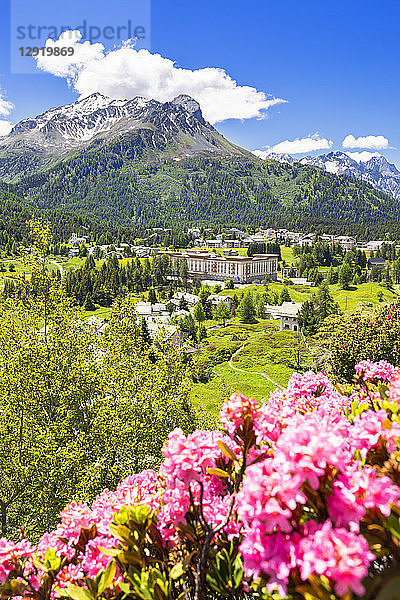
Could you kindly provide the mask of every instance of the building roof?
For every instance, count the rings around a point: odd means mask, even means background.
[[[169,255],[175,258],[179,258],[204,259],[214,260],[222,262],[251,262],[255,259],[260,260],[268,260],[272,258],[278,258],[278,254],[256,254],[253,256],[226,256],[213,253],[210,253],[206,251],[198,251],[194,252],[188,252],[184,254],[176,252],[168,252]]]
[[[185,299],[187,303],[192,304],[196,304],[200,301],[200,297],[197,295],[185,292],[176,292],[173,297],[173,299],[180,300],[181,298]]]
[[[140,301],[135,307],[135,313],[139,315],[148,315],[155,314],[155,315],[163,313],[168,313],[167,309],[165,304],[161,303],[157,303],[151,304],[150,302],[146,302]]]
[[[212,294],[208,296],[207,300],[213,303],[213,302],[218,303],[222,301],[225,302],[228,300],[231,304],[232,302],[232,298],[229,296],[220,295],[216,294]]]
[[[287,317],[297,317],[298,313],[302,307],[302,303],[288,302],[283,302],[282,306],[272,305],[266,305],[266,311],[276,318]]]

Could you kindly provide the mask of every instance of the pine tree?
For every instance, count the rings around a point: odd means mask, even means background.
[[[185,285],[185,287],[187,286],[188,272],[188,265],[185,257],[180,263],[179,268],[179,275],[180,277],[183,281]]]
[[[201,302],[199,302],[195,305],[194,309],[193,314],[195,320],[199,323],[203,323],[206,319],[205,311]]]
[[[223,322],[223,326],[225,326],[226,320],[230,319],[232,315],[226,303],[222,299],[217,305],[214,310],[214,317],[217,321],[221,321]]]
[[[304,334],[309,335],[316,333],[318,325],[318,321],[316,312],[316,308],[312,299],[305,301],[302,306],[297,316],[297,321],[301,330]]]
[[[282,305],[284,301],[285,302],[291,302],[291,297],[287,287],[285,285],[282,290],[280,295],[279,304]]]
[[[96,307],[95,306],[94,304],[91,296],[89,292],[86,296],[83,306],[84,310],[87,311],[94,311]]]
[[[89,255],[86,259],[84,265],[84,269],[87,270],[95,269],[96,265],[95,261],[92,255]]]
[[[240,303],[237,311],[241,321],[245,323],[254,323],[255,319],[255,310],[252,295],[248,291],[243,297]]]
[[[351,268],[347,262],[344,262],[339,269],[339,278],[338,280],[341,287],[346,290],[349,289],[349,286],[353,278],[353,273]]]
[[[149,292],[148,293],[148,300],[151,304],[155,304],[157,301],[157,297],[156,292],[154,288],[150,288]]]
[[[330,292],[328,284],[324,281],[319,288],[315,298],[315,305],[319,321],[324,319],[331,314],[338,312],[338,305],[334,300]]]
[[[207,337],[207,331],[205,326],[204,323],[201,322],[199,325],[198,330],[198,334],[200,342],[201,341]]]
[[[263,294],[258,301],[256,309],[257,317],[261,319],[265,319],[267,315],[266,316],[266,312],[265,299]]]
[[[141,341],[144,346],[147,346],[151,344],[151,337],[146,320],[144,317],[142,317],[139,326],[139,336]]]

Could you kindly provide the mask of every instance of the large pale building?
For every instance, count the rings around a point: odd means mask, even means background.
[[[195,277],[218,280],[222,281],[229,280],[239,281],[245,283],[257,280],[261,280],[266,276],[273,280],[277,279],[278,259],[278,254],[257,254],[253,256],[225,256],[214,253],[202,252],[188,252],[183,254],[175,252],[168,252],[172,262],[172,266],[176,269],[182,260],[186,260],[188,268],[188,273],[189,277]]]

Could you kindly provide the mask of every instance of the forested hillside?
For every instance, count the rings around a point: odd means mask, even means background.
[[[68,239],[73,231],[89,236],[95,240],[99,239],[102,234],[108,234],[113,239],[118,239],[122,241],[133,241],[135,232],[121,227],[114,227],[109,223],[102,222],[97,218],[82,213],[78,215],[70,211],[62,211],[55,208],[43,209],[35,207],[13,194],[0,187],[0,246],[21,242],[26,244],[27,232],[27,222],[34,216],[51,222],[54,239],[56,243]]]
[[[96,217],[123,226],[158,226],[168,224],[190,224],[194,223],[251,226],[288,226],[294,228],[377,235],[389,232],[393,235],[400,233],[400,226],[394,222],[400,215],[400,204],[362,181],[343,176],[339,177],[310,166],[297,164],[291,165],[243,157],[194,157],[183,159],[156,159],[156,152],[150,161],[148,150],[143,141],[127,135],[115,142],[98,150],[93,148],[59,164],[52,169],[23,179],[12,189],[38,208],[63,210]]]

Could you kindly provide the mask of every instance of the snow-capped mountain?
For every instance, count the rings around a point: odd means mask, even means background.
[[[229,143],[214,127],[204,120],[199,104],[189,96],[181,95],[169,102],[164,103],[139,97],[128,100],[116,100],[99,93],[95,93],[74,103],[51,109],[34,118],[24,119],[15,125],[8,136],[0,138],[0,177],[14,179],[44,167],[52,166],[55,161],[91,147],[95,144],[96,149],[126,134],[143,133],[142,141],[150,147],[166,150],[169,144],[173,143],[176,157],[180,158],[200,153],[231,154],[242,154],[246,152]]]
[[[40,135],[44,140],[47,136],[50,139],[58,135],[59,139],[63,139],[72,143],[79,143],[79,141],[89,139],[101,131],[109,129],[121,118],[129,113],[129,109],[133,110],[142,106],[141,99],[135,98],[130,105],[127,101],[113,100],[100,94],[94,94],[73,104],[51,109],[36,117],[23,120],[14,126],[8,137],[14,137],[21,134]]]
[[[296,159],[289,155],[272,153],[267,155],[266,158],[292,164],[297,162],[318,167],[335,174],[340,175],[346,175],[361,179],[369,183],[377,189],[397,199],[400,199],[400,171],[392,164],[387,161],[385,157],[376,153],[352,153],[355,158],[344,152],[336,151],[314,157],[308,156],[300,159]]]

